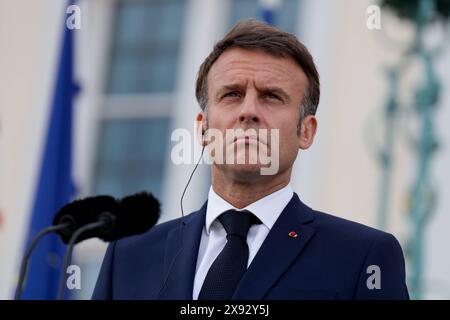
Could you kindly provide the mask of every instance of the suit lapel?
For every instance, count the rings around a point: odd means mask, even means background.
[[[200,210],[185,217],[184,223],[180,223],[180,226],[171,231],[168,235],[164,263],[164,271],[166,282],[164,286],[160,291],[157,299],[184,300],[188,300],[192,299],[192,295],[193,285],[196,268],[196,264],[203,226],[204,227],[207,201]]]
[[[294,192],[294,195],[279,217],[244,275],[235,292],[232,299],[258,300],[263,298],[267,292],[302,251],[315,232],[312,227],[305,225],[306,222],[313,220],[313,214],[310,208],[305,205],[299,200],[298,196]],[[292,231],[297,232],[297,237],[293,237],[288,234]]]

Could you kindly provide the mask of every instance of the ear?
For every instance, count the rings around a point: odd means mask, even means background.
[[[317,127],[317,122],[316,117],[312,115],[308,115],[302,120],[300,130],[300,135],[299,148],[305,150],[309,148],[312,144],[316,133]]]
[[[197,138],[199,142],[202,146],[206,145],[205,139],[206,129],[207,131],[206,122],[206,116],[204,112],[202,111],[203,112],[199,112],[196,117],[196,128]]]

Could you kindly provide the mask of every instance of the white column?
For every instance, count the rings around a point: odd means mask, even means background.
[[[335,7],[339,5],[335,1],[321,0],[313,1],[301,1],[299,5],[298,22],[298,30],[297,35],[299,39],[308,49],[312,55],[320,76],[321,88],[321,94],[319,107],[316,115],[318,119],[318,130],[313,145],[307,150],[300,150],[292,172],[291,183],[294,189],[303,201],[312,206],[318,206],[322,203],[321,192],[328,171],[326,162],[327,152],[330,141],[327,141],[327,133],[331,131],[331,121],[329,113],[333,105],[329,91],[332,79],[332,70],[331,66],[332,60],[330,56],[334,43],[331,41],[326,41],[333,38],[334,23],[336,23],[335,14]]]

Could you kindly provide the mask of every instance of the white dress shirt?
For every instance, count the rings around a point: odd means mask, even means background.
[[[198,254],[196,269],[193,288],[193,299],[197,300],[202,286],[208,272],[212,264],[224,247],[226,243],[226,232],[222,225],[217,218],[224,212],[231,209],[240,210],[248,210],[258,217],[262,224],[252,225],[247,236],[247,242],[249,249],[249,255],[248,266],[249,266],[275,222],[279,216],[291,199],[293,195],[292,187],[289,183],[287,186],[241,209],[237,209],[218,195],[211,186],[209,191],[205,223],[202,233]]]

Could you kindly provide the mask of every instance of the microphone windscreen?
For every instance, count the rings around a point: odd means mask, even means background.
[[[53,219],[53,226],[65,221],[64,219],[68,219],[74,222],[70,227],[57,232],[61,237],[62,241],[66,244],[68,243],[74,231],[80,227],[98,221],[100,214],[107,212],[111,213],[112,215],[116,215],[117,207],[117,203],[116,199],[110,196],[103,195],[101,196],[97,196],[76,200],[62,207]],[[81,234],[76,243],[92,237],[98,236],[98,230],[90,230]]]
[[[141,192],[134,195],[128,196],[119,201],[118,204],[113,228],[108,232],[103,233],[100,238],[106,241],[113,241],[118,239],[124,237],[140,234],[145,232],[155,225],[159,218],[160,210],[160,203],[151,193],[145,192]]]

